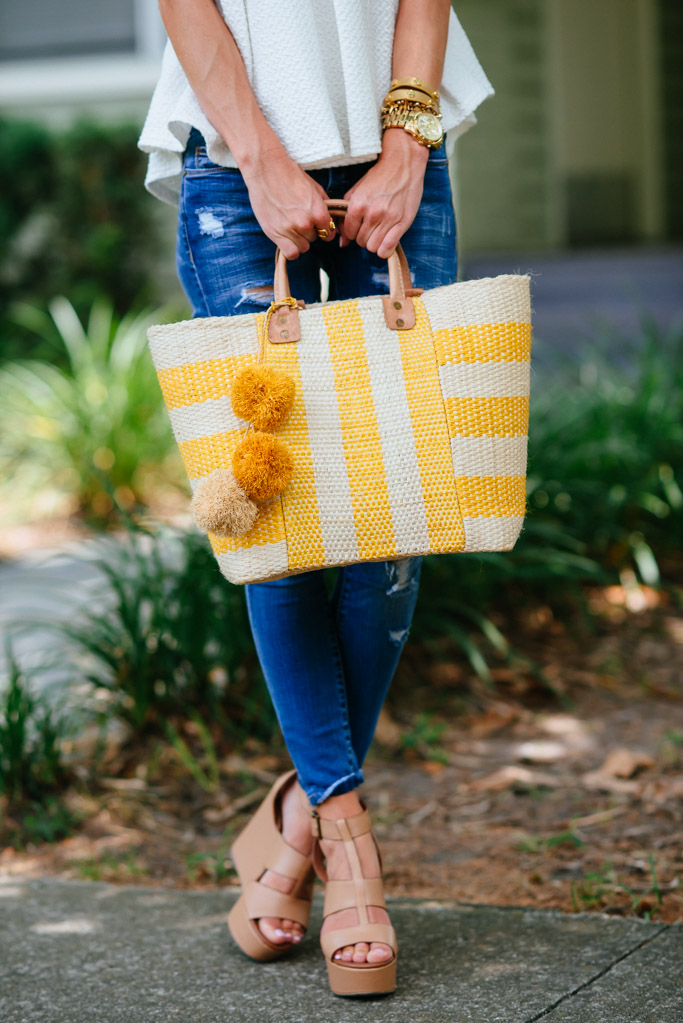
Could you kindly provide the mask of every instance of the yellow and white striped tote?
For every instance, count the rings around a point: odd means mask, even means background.
[[[216,469],[230,467],[234,450],[247,424],[234,415],[229,396],[236,371],[260,359],[294,377],[296,392],[293,409],[277,433],[289,446],[294,458],[293,478],[281,495],[262,506],[254,526],[243,537],[208,536],[222,572],[233,583],[256,582],[329,566],[434,553],[509,550],[517,540],[524,518],[531,326],[528,276],[510,275],[458,283],[422,292],[411,288],[402,252],[390,257],[390,294],[294,308],[280,303],[289,293],[284,259],[278,252],[272,317],[262,313],[191,320],[149,329],[150,350],[192,489]]]

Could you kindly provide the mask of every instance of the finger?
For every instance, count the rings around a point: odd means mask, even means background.
[[[387,232],[380,244],[376,250],[378,256],[382,259],[387,259],[397,247],[405,231],[404,225],[399,223],[390,228]]]
[[[380,226],[377,220],[364,217],[361,225],[356,237],[357,244],[363,247],[367,248],[367,244],[371,236]]]
[[[379,254],[379,250],[390,252],[392,250],[386,248],[385,241],[391,231],[392,235],[395,231],[396,225],[388,225],[385,223],[381,223],[374,228],[370,233],[366,245],[368,251]],[[386,259],[386,256],[381,257]]]
[[[357,235],[362,223],[363,217],[362,210],[350,203],[344,219],[343,230],[344,237],[348,240],[357,240]]]
[[[295,260],[301,255],[310,249],[310,242],[302,235],[293,232],[289,235],[282,235],[273,239],[289,262]]]

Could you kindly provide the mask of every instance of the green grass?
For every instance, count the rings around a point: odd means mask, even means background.
[[[661,888],[656,872],[653,853],[650,853],[648,858],[650,867],[651,885],[645,889],[638,891],[618,880],[612,861],[605,864],[601,870],[588,873],[580,881],[572,883],[570,888],[573,907],[576,911],[597,909],[603,906],[610,894],[625,892],[630,900],[630,909],[648,921],[661,910],[662,900]],[[654,902],[652,908],[642,909],[641,903],[652,898]]]
[[[71,641],[76,677],[109,694],[107,713],[121,717],[138,733],[153,732],[164,734],[169,721],[186,718],[196,711],[204,722],[219,724],[227,742],[240,742],[248,736],[270,741],[276,729],[275,715],[257,664],[246,611],[243,588],[231,585],[220,573],[206,537],[198,532],[163,527],[147,530],[129,530],[125,542],[111,545],[111,553],[97,562],[104,583],[99,597],[77,622],[54,623],[53,627]],[[215,784],[213,767],[207,783]]]
[[[64,727],[44,699],[31,692],[28,679],[15,660],[9,640],[6,645],[8,677],[0,689],[0,795],[4,797],[9,808],[31,804],[37,813],[41,807],[54,806],[54,796],[66,785],[68,774],[59,748]]]
[[[137,877],[146,873],[145,868],[140,865],[135,850],[127,850],[126,852],[118,854],[106,851],[96,857],[90,857],[70,861],[70,865],[74,868],[80,879],[91,881],[111,880],[114,876],[119,880],[129,877]]]

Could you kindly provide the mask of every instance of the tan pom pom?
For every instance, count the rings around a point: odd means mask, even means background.
[[[237,482],[231,470],[227,469],[218,469],[200,481],[193,495],[191,508],[198,526],[205,532],[228,537],[239,537],[248,532],[254,524],[258,513],[258,508]]]
[[[275,496],[282,492],[289,482],[293,471],[293,459],[288,446],[280,439],[270,434],[261,432],[251,432],[238,445],[233,455],[233,472],[238,483],[249,496],[255,500],[266,500]]]
[[[231,390],[232,407],[237,416],[251,423],[259,430],[273,430],[284,422],[292,407],[295,394],[295,384],[293,378],[282,372],[264,364],[244,366],[234,378]]]

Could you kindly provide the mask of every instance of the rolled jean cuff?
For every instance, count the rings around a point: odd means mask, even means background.
[[[318,805],[333,795],[340,795],[349,792],[358,787],[365,781],[363,771],[360,769],[337,780],[325,789],[304,786],[305,791],[310,803],[314,806]]]

